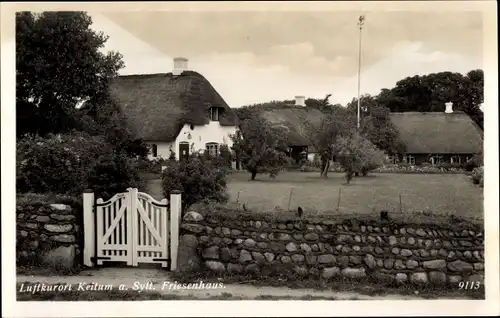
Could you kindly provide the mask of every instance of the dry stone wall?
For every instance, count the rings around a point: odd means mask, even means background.
[[[71,270],[79,266],[80,249],[79,245],[81,236],[79,223],[80,221],[77,216],[77,211],[70,206],[65,204],[48,204],[29,206],[17,206],[17,224],[16,239],[17,265],[28,265],[36,267],[51,267],[58,270]]]
[[[457,283],[465,280],[484,281],[484,254],[483,231],[479,228],[458,230],[447,229],[447,225],[438,226],[386,223],[371,221],[344,220],[340,222],[330,221],[312,222],[305,220],[295,220],[284,222],[260,220],[244,220],[204,217],[195,211],[186,212],[181,225],[181,239],[179,269],[188,268],[193,271],[200,265],[213,271],[235,273],[259,272],[265,275],[289,273],[293,275],[331,279],[336,277],[359,278],[373,278],[379,280],[406,283],[444,285]],[[191,251],[196,251],[197,255],[183,256],[183,242],[187,242]]]

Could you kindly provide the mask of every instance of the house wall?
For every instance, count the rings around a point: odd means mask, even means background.
[[[183,142],[189,143],[191,149],[195,151],[204,151],[206,148],[206,144],[212,142],[220,144],[224,144],[232,147],[232,142],[230,135],[235,134],[237,127],[235,126],[221,126],[218,121],[212,121],[206,125],[194,125],[192,130],[191,125],[185,124],[174,142],[147,141],[148,145],[157,144],[157,155],[165,159],[169,157],[171,148],[175,153],[177,161],[179,159],[179,144]],[[149,159],[155,159],[150,153]]]
[[[171,147],[175,152],[174,142],[170,142],[152,141],[146,141],[146,142],[150,147],[153,143],[157,145],[157,157],[153,157],[151,150],[148,156],[148,159],[153,160],[159,158],[168,159],[170,155],[170,151]]]

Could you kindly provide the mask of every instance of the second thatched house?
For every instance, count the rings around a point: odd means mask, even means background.
[[[270,104],[269,106],[261,106],[261,116],[272,124],[283,128],[286,132],[286,141],[289,148],[288,154],[297,164],[304,157],[312,161],[317,151],[311,142],[307,133],[308,129],[307,125],[319,126],[324,115],[319,109],[305,106],[305,96],[295,96],[295,103],[286,103],[279,105]]]
[[[433,164],[448,163],[457,164],[464,163],[482,150],[483,139],[481,130],[477,124],[466,114],[460,111],[453,111],[453,103],[446,103],[446,110],[443,112],[427,112],[429,113],[415,112],[391,113],[390,118],[399,131],[400,137],[403,142],[406,146],[406,153],[402,161],[413,165],[419,165],[425,163]]]
[[[177,160],[187,158],[191,153],[207,150],[213,154],[217,153],[221,145],[233,146],[230,135],[235,134],[237,127],[237,116],[206,78],[197,72],[188,70],[188,60],[184,58],[174,58],[174,70],[170,73],[120,76],[112,81],[110,85],[110,95],[118,104],[126,118],[129,126],[138,138],[143,139],[151,148],[149,159],[160,158],[168,158],[174,153]]]

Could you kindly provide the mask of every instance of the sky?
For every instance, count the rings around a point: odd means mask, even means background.
[[[273,100],[293,99],[296,94],[314,98],[322,98],[327,94],[332,94],[329,102],[345,104],[357,96],[359,31],[357,21],[360,12],[350,11],[337,12],[277,11],[184,11],[88,12],[93,20],[92,28],[105,33],[109,38],[104,50],[118,51],[122,54],[126,67],[120,71],[121,75],[171,72],[173,65],[173,58],[179,56],[189,59],[188,68],[205,76],[230,106],[234,107]],[[366,18],[362,34],[361,93],[378,94],[381,88],[392,88],[397,81],[408,76],[445,71],[465,73],[473,69],[482,68],[483,45],[482,16],[480,12],[462,11],[432,11],[426,12],[410,11],[380,12],[364,12]]]

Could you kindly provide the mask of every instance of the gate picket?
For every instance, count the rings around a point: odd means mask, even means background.
[[[146,193],[138,192],[137,188],[129,188],[127,192],[117,194],[105,202],[100,198],[96,201],[95,208],[95,236],[96,248],[95,254],[97,261],[97,265],[102,265],[104,261],[124,261],[130,266],[136,266],[140,263],[160,263],[162,267],[167,267],[170,259],[169,242],[169,212],[167,199],[158,201]],[[90,254],[86,245],[86,258]],[[181,211],[175,211],[176,219]],[[89,207],[83,213],[88,214]],[[90,263],[86,260],[86,264]]]

